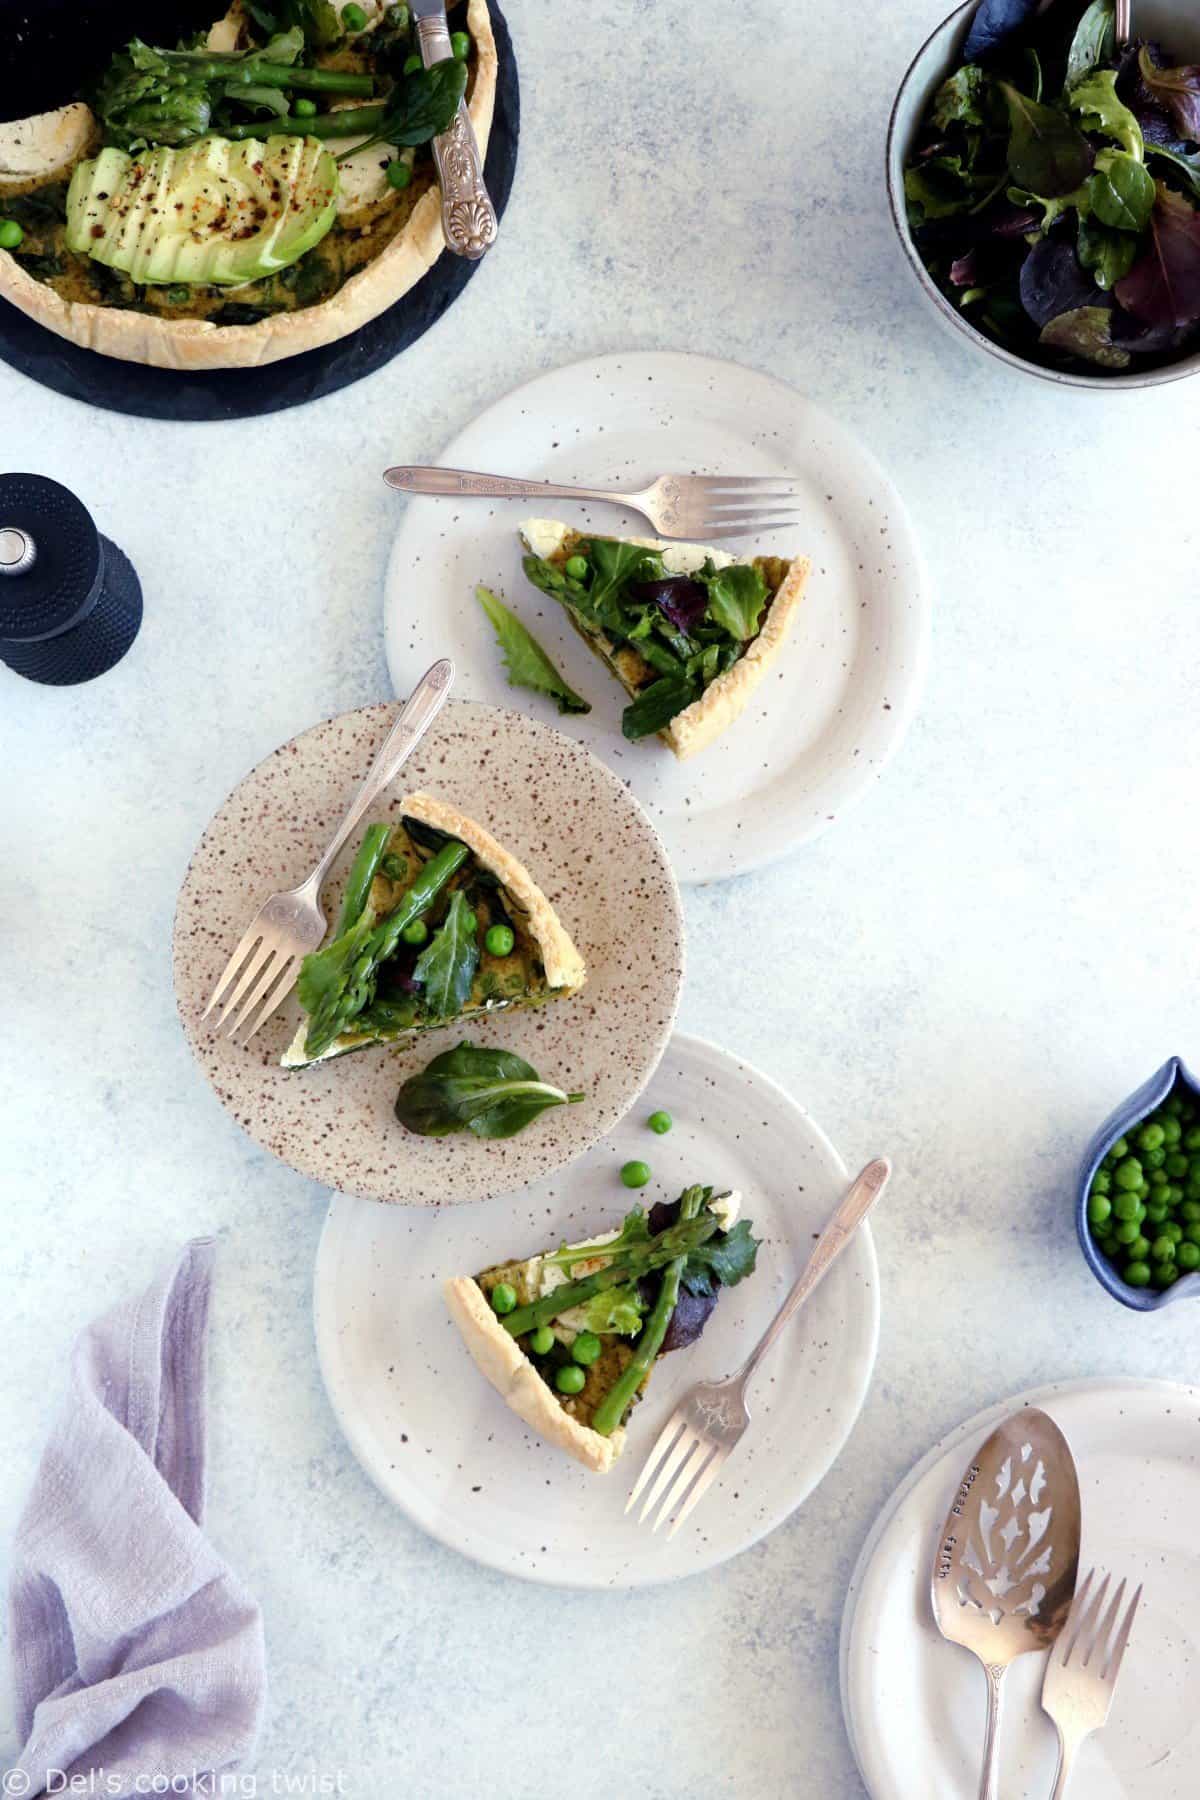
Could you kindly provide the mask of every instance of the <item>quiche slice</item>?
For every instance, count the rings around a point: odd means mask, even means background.
[[[792,620],[802,600],[810,569],[809,559],[758,556],[742,562],[709,547],[643,538],[621,540],[582,533],[557,520],[533,519],[521,526],[525,572],[534,585],[563,604],[570,621],[631,695],[622,717],[623,735],[633,741],[656,733],[682,760],[706,748],[737,719],[770,668],[783,653]]]
[[[545,894],[521,862],[476,821],[427,793],[412,793],[401,802],[399,823],[369,826],[350,872],[335,937],[303,962],[295,991],[307,1016],[281,1061],[285,1068],[299,1068],[369,1046],[397,1042],[412,1035],[504,1008],[535,1006],[576,993],[586,981],[586,965]]]
[[[514,1412],[539,1435],[597,1473],[607,1472],[623,1449],[628,1416],[643,1394],[658,1357],[697,1341],[723,1289],[752,1273],[758,1248],[748,1222],[739,1219],[740,1195],[693,1185],[674,1204],[632,1209],[617,1231],[446,1282],[447,1306],[478,1368]]]

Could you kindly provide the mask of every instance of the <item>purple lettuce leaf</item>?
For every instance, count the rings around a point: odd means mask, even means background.
[[[705,586],[685,575],[674,575],[660,579],[632,582],[626,591],[633,599],[657,605],[667,619],[680,631],[687,634],[704,619],[708,605],[708,593]]]
[[[1150,55],[1148,46],[1143,45],[1139,51],[1138,68],[1141,85],[1155,108],[1168,114],[1179,137],[1192,142],[1200,142],[1200,65],[1159,66]]]
[[[1106,306],[1110,303],[1090,275],[1079,263],[1074,246],[1064,239],[1046,238],[1035,244],[1022,264],[1019,286],[1021,305],[1039,329],[1043,329],[1058,315],[1085,307]]]
[[[1159,182],[1149,229],[1149,248],[1113,291],[1121,306],[1148,325],[1178,328],[1190,326],[1200,319],[1200,214],[1186,199]]]

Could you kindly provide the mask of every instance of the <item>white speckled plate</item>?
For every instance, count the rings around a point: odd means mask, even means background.
[[[1195,1794],[1200,1733],[1195,1706],[1200,1579],[1195,1522],[1200,1513],[1200,1391],[1155,1380],[1105,1379],[1053,1385],[1015,1396],[976,1415],[940,1442],[909,1474],[881,1514],[860,1556],[847,1599],[841,1639],[842,1700],[851,1744],[872,1800],[957,1800],[976,1791],[984,1736],[985,1676],[969,1654],[943,1641],[932,1620],[929,1598],[930,1569],[937,1535],[972,1445],[982,1441],[1001,1419],[1025,1404],[1044,1408],[1064,1430],[1079,1465],[1084,1531],[1081,1570],[1096,1564],[1146,1588],[1107,1727],[1083,1747],[1071,1791],[1083,1800],[1182,1800]],[[999,1800],[1043,1800],[1053,1785],[1056,1760],[1055,1728],[1039,1708],[1044,1657],[1019,1657],[1006,1680]]]
[[[423,1529],[481,1562],[525,1578],[580,1587],[639,1587],[711,1568],[747,1548],[782,1522],[820,1482],[848,1437],[868,1388],[879,1335],[878,1269],[869,1230],[861,1230],[762,1371],[751,1393],[752,1429],[686,1527],[669,1543],[622,1513],[643,1458],[679,1397],[695,1380],[734,1368],[775,1312],[847,1183],[845,1165],[814,1122],[773,1081],[703,1040],[676,1034],[635,1114],[565,1175],[541,1180],[512,1202],[431,1216],[394,1212],[335,1197],[321,1239],[315,1274],[315,1327],[322,1374],[341,1427],[364,1469]],[[723,1296],[699,1344],[661,1360],[631,1421],[625,1453],[608,1476],[593,1475],[532,1434],[477,1371],[444,1306],[442,1281],[557,1241],[576,1239],[616,1224],[633,1202],[672,1198],[694,1180],[739,1190],[762,1243],[755,1275]],[[634,1155],[651,1163],[655,1180],[636,1197],[621,1185],[617,1171]],[[676,1124],[659,1138],[644,1125],[650,1111],[666,1107]]]
[[[802,484],[798,526],[723,549],[810,555],[814,570],[786,652],[736,724],[700,757],[681,765],[658,739],[631,745],[621,735],[622,690],[570,626],[560,607],[531,587],[521,569],[517,525],[537,513],[616,535],[646,535],[647,521],[619,507],[559,501],[396,499],[399,526],[386,586],[385,635],[391,679],[402,694],[436,655],[455,655],[463,694],[559,721],[552,700],[509,687],[494,635],[473,594],[480,581],[499,590],[594,710],[559,723],[590,746],[626,780],[662,833],[681,881],[717,880],[769,863],[819,833],[876,780],[906,731],[919,695],[927,649],[928,609],[918,549],[900,497],[875,459],[840,425],[784,382],[732,363],[684,354],[654,352],[600,357],[542,375],[489,408],[441,453],[444,464],[536,479],[640,487],[662,472],[790,475]]]
[[[659,838],[623,785],[581,745],[523,714],[451,700],[373,817],[398,816],[402,795],[421,788],[446,798],[488,828],[525,863],[554,905],[588,964],[588,984],[573,998],[421,1034],[404,1047],[367,1050],[298,1072],[277,1065],[302,1016],[294,994],[246,1049],[212,1033],[199,1018],[225,961],[264,897],[295,885],[314,866],[399,709],[395,703],[367,707],[324,722],[282,746],[247,775],[213,817],[194,854],[178,900],[174,938],[175,991],[188,1040],[222,1103],[258,1143],[315,1181],[372,1199],[421,1205],[480,1199],[515,1189],[574,1160],[625,1115],[654,1070],[671,1031],[683,977],[683,928],[678,890]],[[512,1048],[548,1078],[588,1096],[582,1104],[552,1109],[511,1140],[481,1141],[468,1132],[441,1139],[415,1136],[400,1127],[391,1110],[401,1082],[462,1038]],[[327,916],[333,915],[357,844],[345,848],[323,895]]]

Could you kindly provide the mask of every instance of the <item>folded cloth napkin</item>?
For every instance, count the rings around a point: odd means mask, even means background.
[[[49,1440],[17,1533],[9,1606],[19,1728],[26,1741],[4,1791],[15,1794],[84,1791],[112,1796],[221,1791],[213,1776],[236,1769],[252,1754],[265,1697],[265,1656],[260,1609],[201,1532],[205,1470],[205,1352],[214,1245],[197,1239],[145,1294],[112,1310],[83,1332],[74,1349],[68,1403]],[[89,1780],[86,1789],[66,1785],[71,1775]]]

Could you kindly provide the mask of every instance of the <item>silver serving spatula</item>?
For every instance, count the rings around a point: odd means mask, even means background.
[[[932,1603],[935,1620],[944,1638],[971,1651],[983,1664],[988,1680],[988,1718],[979,1800],[997,1800],[1002,1679],[1018,1655],[1048,1649],[1063,1628],[1075,1592],[1081,1536],[1081,1508],[1077,1472],[1069,1444],[1052,1418],[1030,1407],[1005,1420],[975,1454],[963,1475],[939,1540],[932,1575]]]

